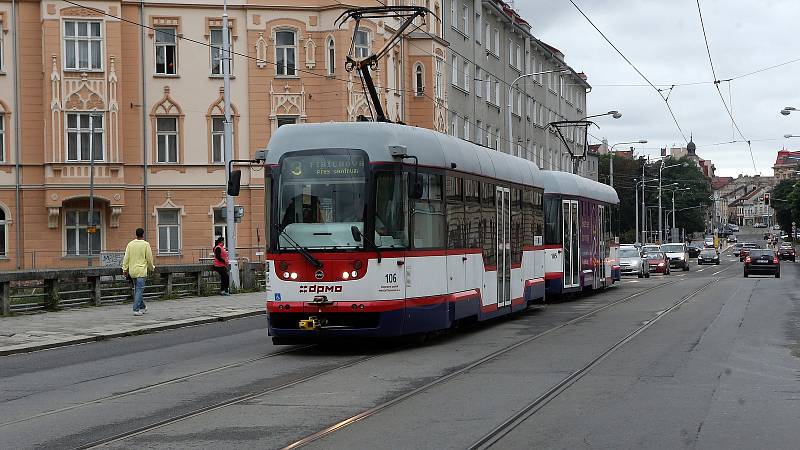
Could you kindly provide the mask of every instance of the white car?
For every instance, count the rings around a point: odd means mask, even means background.
[[[668,256],[670,267],[680,268],[684,271],[689,271],[689,258],[686,244],[682,243],[671,243],[669,244],[661,244],[661,250]]]
[[[773,225],[772,229],[778,231],[782,230],[781,229],[780,225],[776,225],[778,224],[774,225]]]

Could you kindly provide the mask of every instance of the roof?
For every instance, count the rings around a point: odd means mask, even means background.
[[[713,190],[717,190],[722,188],[733,182],[734,178],[732,177],[717,177],[715,176],[712,180],[712,188]]]
[[[776,160],[774,165],[776,166],[783,165],[792,164],[792,165],[800,163],[800,151],[794,151],[780,150],[777,155]]]
[[[589,152],[598,153],[600,149],[603,144],[591,144],[588,146],[588,150]]]
[[[544,170],[540,172],[544,177],[544,188],[546,194],[562,194],[596,200],[607,203],[614,204],[619,204],[619,199],[617,193],[611,186],[590,180],[590,179],[566,172]]]
[[[445,168],[455,167],[459,171],[536,187],[544,188],[539,168],[533,162],[428,129],[399,124],[368,122],[329,122],[323,123],[288,125],[280,127],[273,135],[268,144],[266,164],[278,164],[284,153],[302,150],[319,149],[359,149],[366,152],[370,162],[397,162],[390,152],[390,146],[405,146],[405,153],[410,156],[416,156],[421,166]]]

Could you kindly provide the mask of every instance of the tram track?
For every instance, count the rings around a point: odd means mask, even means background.
[[[60,408],[42,412],[22,418],[0,423],[0,429],[13,425],[48,416],[62,413],[85,407],[123,398],[200,377],[262,361],[267,359],[292,353],[313,347],[313,345],[306,345],[304,346],[294,347],[270,353],[265,355],[231,363],[209,369],[204,370],[139,387],[128,391],[106,396]]]
[[[542,394],[519,410],[467,448],[470,450],[481,450],[490,448],[499,442],[508,434],[547,405],[551,401],[555,399],[586,375],[595,367],[612,354],[665,317],[710,287],[725,279],[735,276],[730,275],[723,277],[715,278],[683,297],[668,308],[657,313],[655,317],[647,321],[607,348],[593,359],[565,377]],[[728,270],[733,266],[729,267],[714,273],[717,275]]]
[[[425,384],[360,413],[343,420],[285,446],[282,450],[290,450],[303,447],[365,419],[424,392],[431,388],[451,380],[522,346],[566,327],[576,324],[612,307],[629,301],[658,289],[678,283],[683,280],[675,280],[661,283],[643,290],[613,301],[570,320],[560,324],[510,345],[497,350],[459,369],[434,379]]]

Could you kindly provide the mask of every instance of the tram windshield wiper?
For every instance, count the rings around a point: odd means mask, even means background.
[[[353,239],[357,242],[362,240],[366,243],[370,245],[375,251],[377,256],[377,262],[380,263],[382,259],[380,248],[375,244],[374,240],[368,238],[362,233],[358,227],[354,225],[350,228],[353,236]]]
[[[275,226],[279,232],[279,236],[283,236],[290,245],[296,250],[311,264],[317,269],[323,268],[323,263],[321,262],[310,253],[307,248],[300,245],[287,233],[286,234],[285,228],[279,224]]]

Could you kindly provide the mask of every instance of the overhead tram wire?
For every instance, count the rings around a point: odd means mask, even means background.
[[[574,0],[569,0],[578,11],[603,38],[646,82],[656,91],[661,99],[662,99],[674,121],[677,128],[684,140],[684,143],[688,141],[671,107],[659,89],[634,65],[610,40],[584,12],[575,2]]]
[[[714,80],[714,85],[719,96],[727,113],[730,118],[733,125],[741,138],[747,143],[753,166],[755,172],[759,173],[755,163],[751,142],[744,136],[729,107],[719,87],[720,81],[716,75],[711,54],[701,8],[700,4],[700,0],[696,0],[697,9],[700,20],[701,29],[703,34],[709,62]]]

